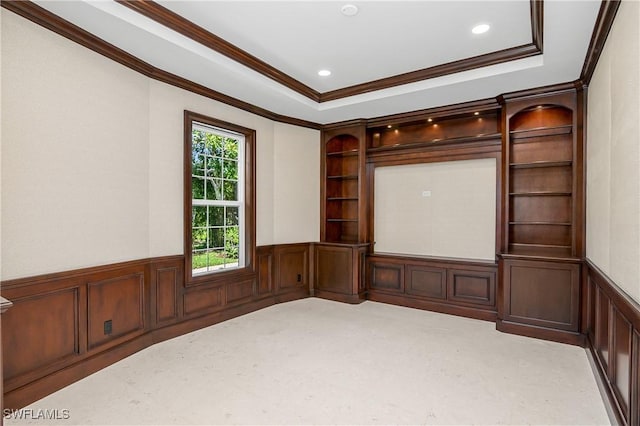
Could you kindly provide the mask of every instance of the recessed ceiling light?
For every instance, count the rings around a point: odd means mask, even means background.
[[[331,75],[331,71],[326,69],[323,69],[318,71],[318,75],[324,77],[329,76]]]
[[[479,24],[472,28],[472,32],[475,34],[481,34],[486,32],[489,31],[490,27],[488,24]]]
[[[387,125],[387,128],[391,129],[392,127],[392,125]]]
[[[428,122],[432,122],[434,120],[432,118],[428,118]]]
[[[352,4],[347,4],[343,6],[342,5],[341,12],[346,16],[355,16],[358,12],[358,7]]]
[[[481,113],[478,112],[474,112],[474,115],[477,116]]]

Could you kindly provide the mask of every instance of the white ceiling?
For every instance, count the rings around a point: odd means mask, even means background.
[[[319,92],[324,92],[516,46],[531,43],[531,31],[529,1],[341,1],[163,1],[161,5],[215,34]],[[598,0],[578,1],[545,0],[544,5],[544,54],[532,57],[326,102],[318,103],[252,70],[113,1],[36,1],[42,7],[155,66],[215,90],[277,113],[320,123],[327,123],[357,118],[367,118],[492,97],[507,92],[576,80],[580,74],[600,4]],[[358,5],[359,13],[352,17],[341,15],[340,8],[347,3]],[[491,31],[481,35],[473,35],[470,28],[479,23],[490,23]],[[330,77],[319,77],[316,72],[324,67],[333,71]]]

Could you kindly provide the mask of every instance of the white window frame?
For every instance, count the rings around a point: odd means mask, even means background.
[[[246,231],[245,222],[245,189],[246,163],[245,158],[246,142],[245,135],[203,123],[193,120],[191,128],[191,135],[195,129],[227,138],[238,140],[238,158],[237,201],[197,199],[192,198],[191,203],[192,215],[193,213],[193,208],[199,206],[238,207],[238,213],[239,240],[238,255],[238,261],[237,265],[229,266],[225,263],[223,267],[208,267],[203,270],[193,269],[193,265],[190,265],[193,277],[198,277],[204,275],[244,268],[246,265],[246,254],[245,235]],[[226,220],[226,209],[224,209],[223,226],[223,230],[227,229]],[[213,248],[209,248],[209,238],[207,238],[207,248],[203,250],[207,252]],[[209,223],[209,209],[207,209],[207,226]],[[191,254],[192,258],[196,254],[191,247]],[[226,248],[226,232],[223,231],[225,235],[224,244]],[[192,170],[192,177],[200,178],[201,176],[194,175]],[[205,183],[208,176],[205,169]],[[193,137],[192,140],[192,150],[191,155],[193,155]],[[224,175],[222,177],[223,182],[224,184]]]

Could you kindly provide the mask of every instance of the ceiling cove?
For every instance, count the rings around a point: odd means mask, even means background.
[[[318,103],[326,102],[426,80],[539,55],[543,54],[544,4],[543,0],[530,0],[531,43],[529,43],[429,67],[324,92],[320,92],[314,89],[240,48],[176,13],[151,0],[116,0],[116,2],[133,10],[180,34],[241,64]]]
[[[41,6],[31,1],[1,1],[1,7],[148,77],[275,121],[311,128],[319,129],[360,117],[366,119],[367,124],[390,121],[403,121],[431,114],[444,114],[455,113],[465,109],[498,109],[497,101],[500,94],[504,96],[527,92],[526,87],[545,87],[563,82],[578,86],[587,86],[619,6],[619,0],[587,2],[598,7],[590,6],[592,17],[583,16],[571,22],[582,22],[582,33],[587,37],[584,42],[584,51],[574,56],[581,64],[574,73],[541,81],[524,81],[514,87],[490,88],[479,95],[475,92],[461,96],[453,96],[435,101],[409,103],[399,108],[396,101],[395,107],[383,109],[359,110],[352,114],[336,114],[324,118],[317,115],[303,116],[296,107],[287,110],[271,105],[262,105],[232,93],[227,93],[204,82],[196,80],[143,59],[123,47],[103,39],[90,28],[84,28],[45,8],[46,2]],[[558,27],[566,34],[567,19],[558,20],[557,9],[563,3],[553,3],[548,6],[551,11],[551,30],[547,27],[544,56],[558,54],[557,43]],[[532,25],[531,45],[536,41],[542,49],[542,32],[537,33]],[[535,15],[542,17],[542,2],[529,2],[530,7],[537,7],[539,12],[531,12],[532,23]],[[363,92],[360,96],[352,96],[341,101],[328,102],[324,105],[353,100],[376,94]],[[289,91],[288,87],[267,76],[260,74],[264,80]],[[133,15],[150,20],[130,8],[121,6]],[[290,91],[308,102],[313,103],[311,99],[296,92]],[[210,49],[193,40],[182,36],[205,49]],[[537,60],[544,55],[539,55],[525,60]],[[285,74],[272,67],[274,74]],[[227,42],[218,37],[222,46]],[[160,27],[172,30],[154,21]],[[520,40],[526,40],[526,31]],[[414,84],[424,84],[429,82],[423,81]],[[320,111],[324,106],[319,101]],[[381,93],[395,88],[376,92]],[[475,73],[482,70],[467,71]],[[247,65],[238,65],[248,69]]]

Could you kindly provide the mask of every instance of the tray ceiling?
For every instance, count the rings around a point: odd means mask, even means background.
[[[227,95],[279,114],[320,123],[379,116],[492,97],[505,92],[576,80],[580,74],[600,5],[600,1],[544,1],[542,54],[534,46],[536,30],[530,1],[517,1],[378,1],[358,2],[308,1],[162,1],[156,2],[70,1],[36,1],[38,5],[155,67]],[[449,65],[471,63],[469,58],[498,57],[502,54],[502,61],[475,61],[475,66],[464,68]],[[492,27],[486,34],[474,35],[470,28],[480,23],[487,23]],[[355,16],[344,16],[340,9],[346,4],[354,4],[359,10]],[[505,61],[505,52],[526,53],[518,59]],[[328,78],[317,75],[319,69],[329,69],[333,73]],[[424,70],[446,70],[442,73],[429,73]]]

